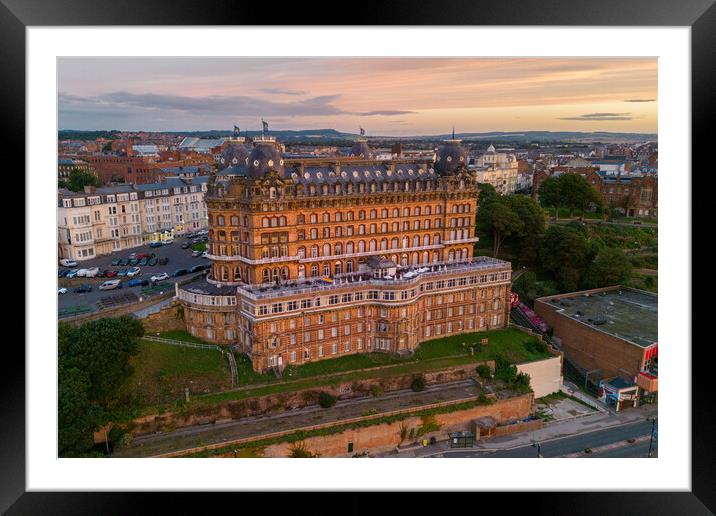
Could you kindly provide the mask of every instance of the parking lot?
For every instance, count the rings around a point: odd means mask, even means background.
[[[145,245],[80,262],[74,269],[90,268],[97,267],[101,270],[109,269],[118,271],[129,267],[112,266],[111,261],[117,258],[128,258],[131,253],[154,253],[157,258],[168,257],[168,264],[141,267],[141,273],[133,278],[149,280],[153,276],[166,272],[170,277],[156,285],[127,287],[126,283],[132,278],[125,277],[101,278],[73,278],[69,280],[58,278],[67,288],[67,294],[58,294],[58,315],[62,317],[91,312],[142,300],[174,290],[174,282],[203,274],[188,275],[172,279],[171,274],[176,270],[182,268],[189,269],[196,265],[209,263],[208,259],[192,256],[192,248],[181,249],[181,245],[190,240],[185,237],[176,237],[173,243],[154,248]],[[123,289],[99,291],[99,285],[109,279],[122,279]],[[92,291],[85,293],[75,293],[74,289],[82,284],[92,285]],[[60,266],[59,269],[68,269]]]

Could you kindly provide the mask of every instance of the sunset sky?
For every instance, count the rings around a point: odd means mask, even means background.
[[[268,121],[271,129],[309,129],[330,128],[355,134],[361,126],[370,135],[411,135],[448,133],[454,126],[457,132],[542,130],[567,131],[657,132],[657,59],[638,58],[212,58],[62,58],[58,59],[59,129],[180,130],[231,129],[235,123],[242,129],[261,130],[261,117]]]

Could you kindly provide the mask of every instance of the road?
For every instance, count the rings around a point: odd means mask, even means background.
[[[132,253],[155,253],[158,258],[165,257],[169,259],[168,263],[163,266],[158,265],[151,267],[141,267],[142,273],[134,278],[148,279],[152,276],[166,272],[170,277],[167,281],[173,287],[174,280],[170,275],[178,268],[190,268],[199,264],[207,264],[208,260],[191,256],[192,249],[181,249],[181,244],[187,241],[187,237],[176,237],[174,243],[157,248],[152,248],[146,245],[117,252],[78,263],[76,269],[97,267],[101,269],[108,269],[119,270],[129,268],[111,266],[111,262],[116,258],[126,258]],[[106,291],[101,291],[97,288],[99,283],[105,280],[98,278],[89,283],[93,285],[93,292],[83,293],[74,293],[73,289],[83,282],[83,278],[76,278],[72,281],[73,286],[68,288],[68,292],[58,296],[58,310],[61,311],[66,308],[81,305],[88,305],[93,311],[97,310],[96,302],[101,298],[122,292],[131,291],[138,296],[149,297],[142,294],[140,287],[126,288],[120,290]],[[129,278],[122,278],[114,277],[125,283]],[[180,279],[185,279],[190,276],[184,276]]]
[[[615,443],[624,443],[625,446],[585,456],[592,457],[638,457],[648,455],[649,441],[628,444],[626,440],[649,435],[651,431],[652,422],[644,421],[637,422],[577,435],[560,438],[540,443],[540,455],[545,458],[558,457],[583,451],[587,448],[595,448]],[[463,458],[467,457],[480,458],[534,458],[537,454],[537,448],[530,445],[507,450],[489,451],[475,449],[462,451],[446,451],[437,455],[447,458]]]
[[[658,224],[643,222],[635,224],[634,222],[628,222],[608,221],[597,219],[590,219],[586,218],[580,221],[579,218],[567,218],[563,219],[561,218],[555,221],[552,217],[549,217],[548,222],[550,224],[567,224],[571,222],[582,222],[590,224],[603,224],[627,226],[636,228],[643,227],[657,228]]]

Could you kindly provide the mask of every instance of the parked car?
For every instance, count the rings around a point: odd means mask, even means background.
[[[174,272],[172,275],[172,277],[177,277],[182,276],[188,274],[188,270],[184,268],[182,268],[174,271]]]
[[[128,259],[120,259],[117,265],[120,266],[127,266],[129,261]]]
[[[152,248],[157,248],[162,246],[162,243],[160,242],[153,242],[148,246]]]
[[[163,241],[163,245],[172,244],[174,240],[173,238],[169,238]]]
[[[146,286],[149,284],[149,280],[136,278],[128,281],[127,284],[128,287],[142,286]]]
[[[84,293],[91,292],[92,290],[92,286],[87,284],[83,284],[76,288],[75,288],[74,292],[77,293]]]
[[[208,251],[204,251],[201,255],[202,258],[208,258]]]
[[[58,278],[62,278],[63,277],[67,274],[68,270],[66,269],[58,269]]]
[[[138,259],[134,258],[133,258],[129,260],[128,265],[133,267],[137,265],[138,265],[139,261]]]
[[[76,261],[69,259],[68,259],[64,258],[66,259],[61,259],[60,262],[61,265],[67,267],[75,267],[78,265]]]
[[[137,254],[137,253],[132,252],[134,253],[131,253],[128,257],[129,259],[133,259],[136,258]]]
[[[97,267],[87,269],[85,276],[86,277],[97,277],[100,271],[101,270]]]
[[[145,258],[140,259],[138,265],[141,266],[147,266],[149,261],[149,258],[147,257],[143,257]]]
[[[118,288],[121,288],[121,280],[117,279],[113,280],[108,280],[103,283],[99,286],[99,290],[110,290]]]
[[[58,294],[66,294],[68,291],[68,289],[66,288],[59,288],[58,290]]]
[[[156,257],[153,257],[149,259],[148,264],[150,266],[154,266],[156,265],[158,261]]]
[[[158,264],[161,265],[165,265],[168,263],[169,259],[165,257],[162,257],[158,259]]]
[[[152,282],[157,282],[165,280],[169,278],[169,275],[165,272],[164,272],[157,275],[152,276],[151,279]]]
[[[201,251],[195,250],[192,252],[192,256],[195,257],[199,257],[201,256],[203,252]]]
[[[79,272],[75,269],[72,269],[68,271],[64,277],[69,278],[73,278],[77,276],[77,272]]]
[[[191,273],[193,273],[205,270],[208,266],[209,265],[201,264],[200,265],[196,265],[192,267],[189,271]]]
[[[189,242],[185,242],[181,244],[181,249],[188,249],[190,247],[191,243]]]
[[[141,260],[145,258],[147,258],[147,259],[151,257],[151,254],[147,253],[140,253],[136,255],[137,260],[138,259]]]
[[[129,269],[126,274],[128,277],[132,277],[141,274],[141,269],[138,267],[133,267]]]
[[[109,270],[107,271],[106,272],[105,277],[110,278],[117,276],[118,272],[113,270]]]
[[[120,265],[121,258],[116,258],[112,260],[111,264],[112,266],[116,266]]]
[[[208,230],[201,230],[197,232],[197,235],[208,235]]]
[[[127,270],[129,269],[123,269],[117,272],[117,276],[121,277],[125,277],[127,274]]]

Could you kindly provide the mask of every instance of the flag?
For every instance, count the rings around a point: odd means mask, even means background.
[[[262,119],[263,130],[264,132],[268,132],[269,128],[268,127],[268,123]]]
[[[234,125],[233,135],[236,137],[240,135],[240,128],[238,126]]]
[[[360,135],[363,136],[365,135],[365,129],[361,127],[360,129],[359,127],[360,131]]]

